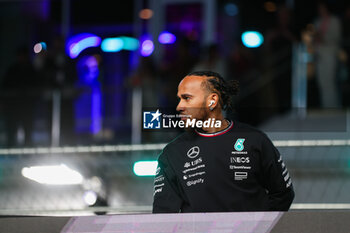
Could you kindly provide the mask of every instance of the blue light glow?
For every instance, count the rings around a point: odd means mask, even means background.
[[[102,41],[101,46],[102,51],[107,52],[117,52],[123,49],[124,43],[122,39],[118,38],[107,38]]]
[[[144,56],[149,56],[153,53],[154,47],[154,45],[152,41],[150,40],[146,40],[144,41],[143,41],[141,49],[141,55]]]
[[[68,54],[71,58],[75,58],[84,50],[90,47],[95,47],[99,46],[101,42],[101,38],[93,34],[87,33],[83,33],[74,36],[69,39],[66,45],[66,49],[68,53]]]
[[[139,47],[139,40],[135,38],[129,37],[121,37],[121,38],[123,42],[123,49],[125,50],[134,51],[138,49]]]
[[[169,32],[165,32],[167,31],[163,32],[159,35],[158,40],[161,44],[173,44],[176,40],[176,36],[173,34]]]
[[[102,51],[107,52],[118,52],[122,50],[126,50],[133,51],[137,50],[139,47],[139,40],[135,38],[129,37],[117,37],[115,38],[107,38],[102,41],[101,46]]]
[[[40,42],[41,45],[43,50],[46,50],[47,48],[47,44],[44,42]]]
[[[238,14],[239,11],[237,6],[235,6],[237,5],[233,3],[229,3],[225,5],[225,10],[226,14],[230,16],[234,16]]]
[[[256,48],[260,46],[263,43],[264,39],[261,33],[260,33],[256,31],[247,31],[242,34],[241,38],[244,45],[249,48]]]

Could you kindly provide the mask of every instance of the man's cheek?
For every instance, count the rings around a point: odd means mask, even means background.
[[[192,109],[189,113],[191,119],[201,119],[201,113],[200,109],[199,109],[195,108],[197,109]]]

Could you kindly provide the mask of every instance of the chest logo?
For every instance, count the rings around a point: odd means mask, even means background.
[[[245,140],[244,138],[238,138],[234,146],[234,149],[237,151],[242,151],[244,149],[244,145],[243,144]]]
[[[198,156],[200,151],[200,148],[197,146],[195,146],[190,149],[189,150],[187,153],[187,156],[192,159]]]

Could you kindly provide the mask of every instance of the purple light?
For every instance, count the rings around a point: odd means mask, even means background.
[[[98,62],[95,56],[84,56],[80,58],[79,59],[77,63],[77,68],[79,79],[79,84],[86,85],[92,85],[96,82],[98,78],[99,72]]]
[[[91,121],[90,130],[93,134],[97,134],[102,128],[102,114],[101,109],[102,96],[100,88],[96,86],[92,88],[91,101]]]
[[[154,47],[154,45],[152,41],[150,40],[146,40],[144,41],[143,42],[141,48],[141,55],[144,56],[149,56],[153,53]]]
[[[75,115],[77,123],[76,128],[77,132],[90,132],[93,134],[99,133],[102,128],[102,95],[100,85],[98,78],[99,74],[99,62],[95,56],[83,56],[78,59],[77,66],[79,81],[77,84],[78,87],[86,88],[91,91],[86,92],[82,92],[75,102]],[[89,118],[89,121],[85,120]]]
[[[67,43],[66,45],[66,49],[68,54],[71,58],[76,58],[81,52],[87,48],[91,47],[95,47],[99,46],[101,42],[101,38],[93,34],[87,33],[81,33],[70,38]]]
[[[167,31],[163,32],[159,35],[158,40],[161,44],[173,44],[176,40],[176,36],[173,34],[169,32],[165,32]]]

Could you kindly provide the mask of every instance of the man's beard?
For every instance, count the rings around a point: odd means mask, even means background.
[[[193,116],[189,119],[191,120],[195,119],[197,123],[198,119],[199,120],[203,122],[209,118],[209,113],[207,108],[206,107],[206,103],[207,102],[203,101],[202,107],[194,109],[192,109],[192,114],[188,112],[186,114],[192,115]],[[185,130],[188,131],[192,131],[196,129],[198,130],[202,130],[202,128],[193,127],[195,128],[189,127],[185,127]],[[193,114],[194,113],[196,114]]]
[[[201,108],[197,109],[198,113],[197,111],[196,117],[192,118],[195,119],[196,119],[197,122],[199,120],[203,122],[209,118],[209,113],[206,107],[204,106],[206,106],[205,101],[204,101]],[[196,128],[193,128],[201,131],[203,129],[201,128],[194,127]]]
[[[205,104],[202,105],[204,106],[197,111],[199,111],[197,115],[196,120],[199,120],[204,121],[208,119],[209,115],[209,112],[208,114],[206,107],[205,109]]]

